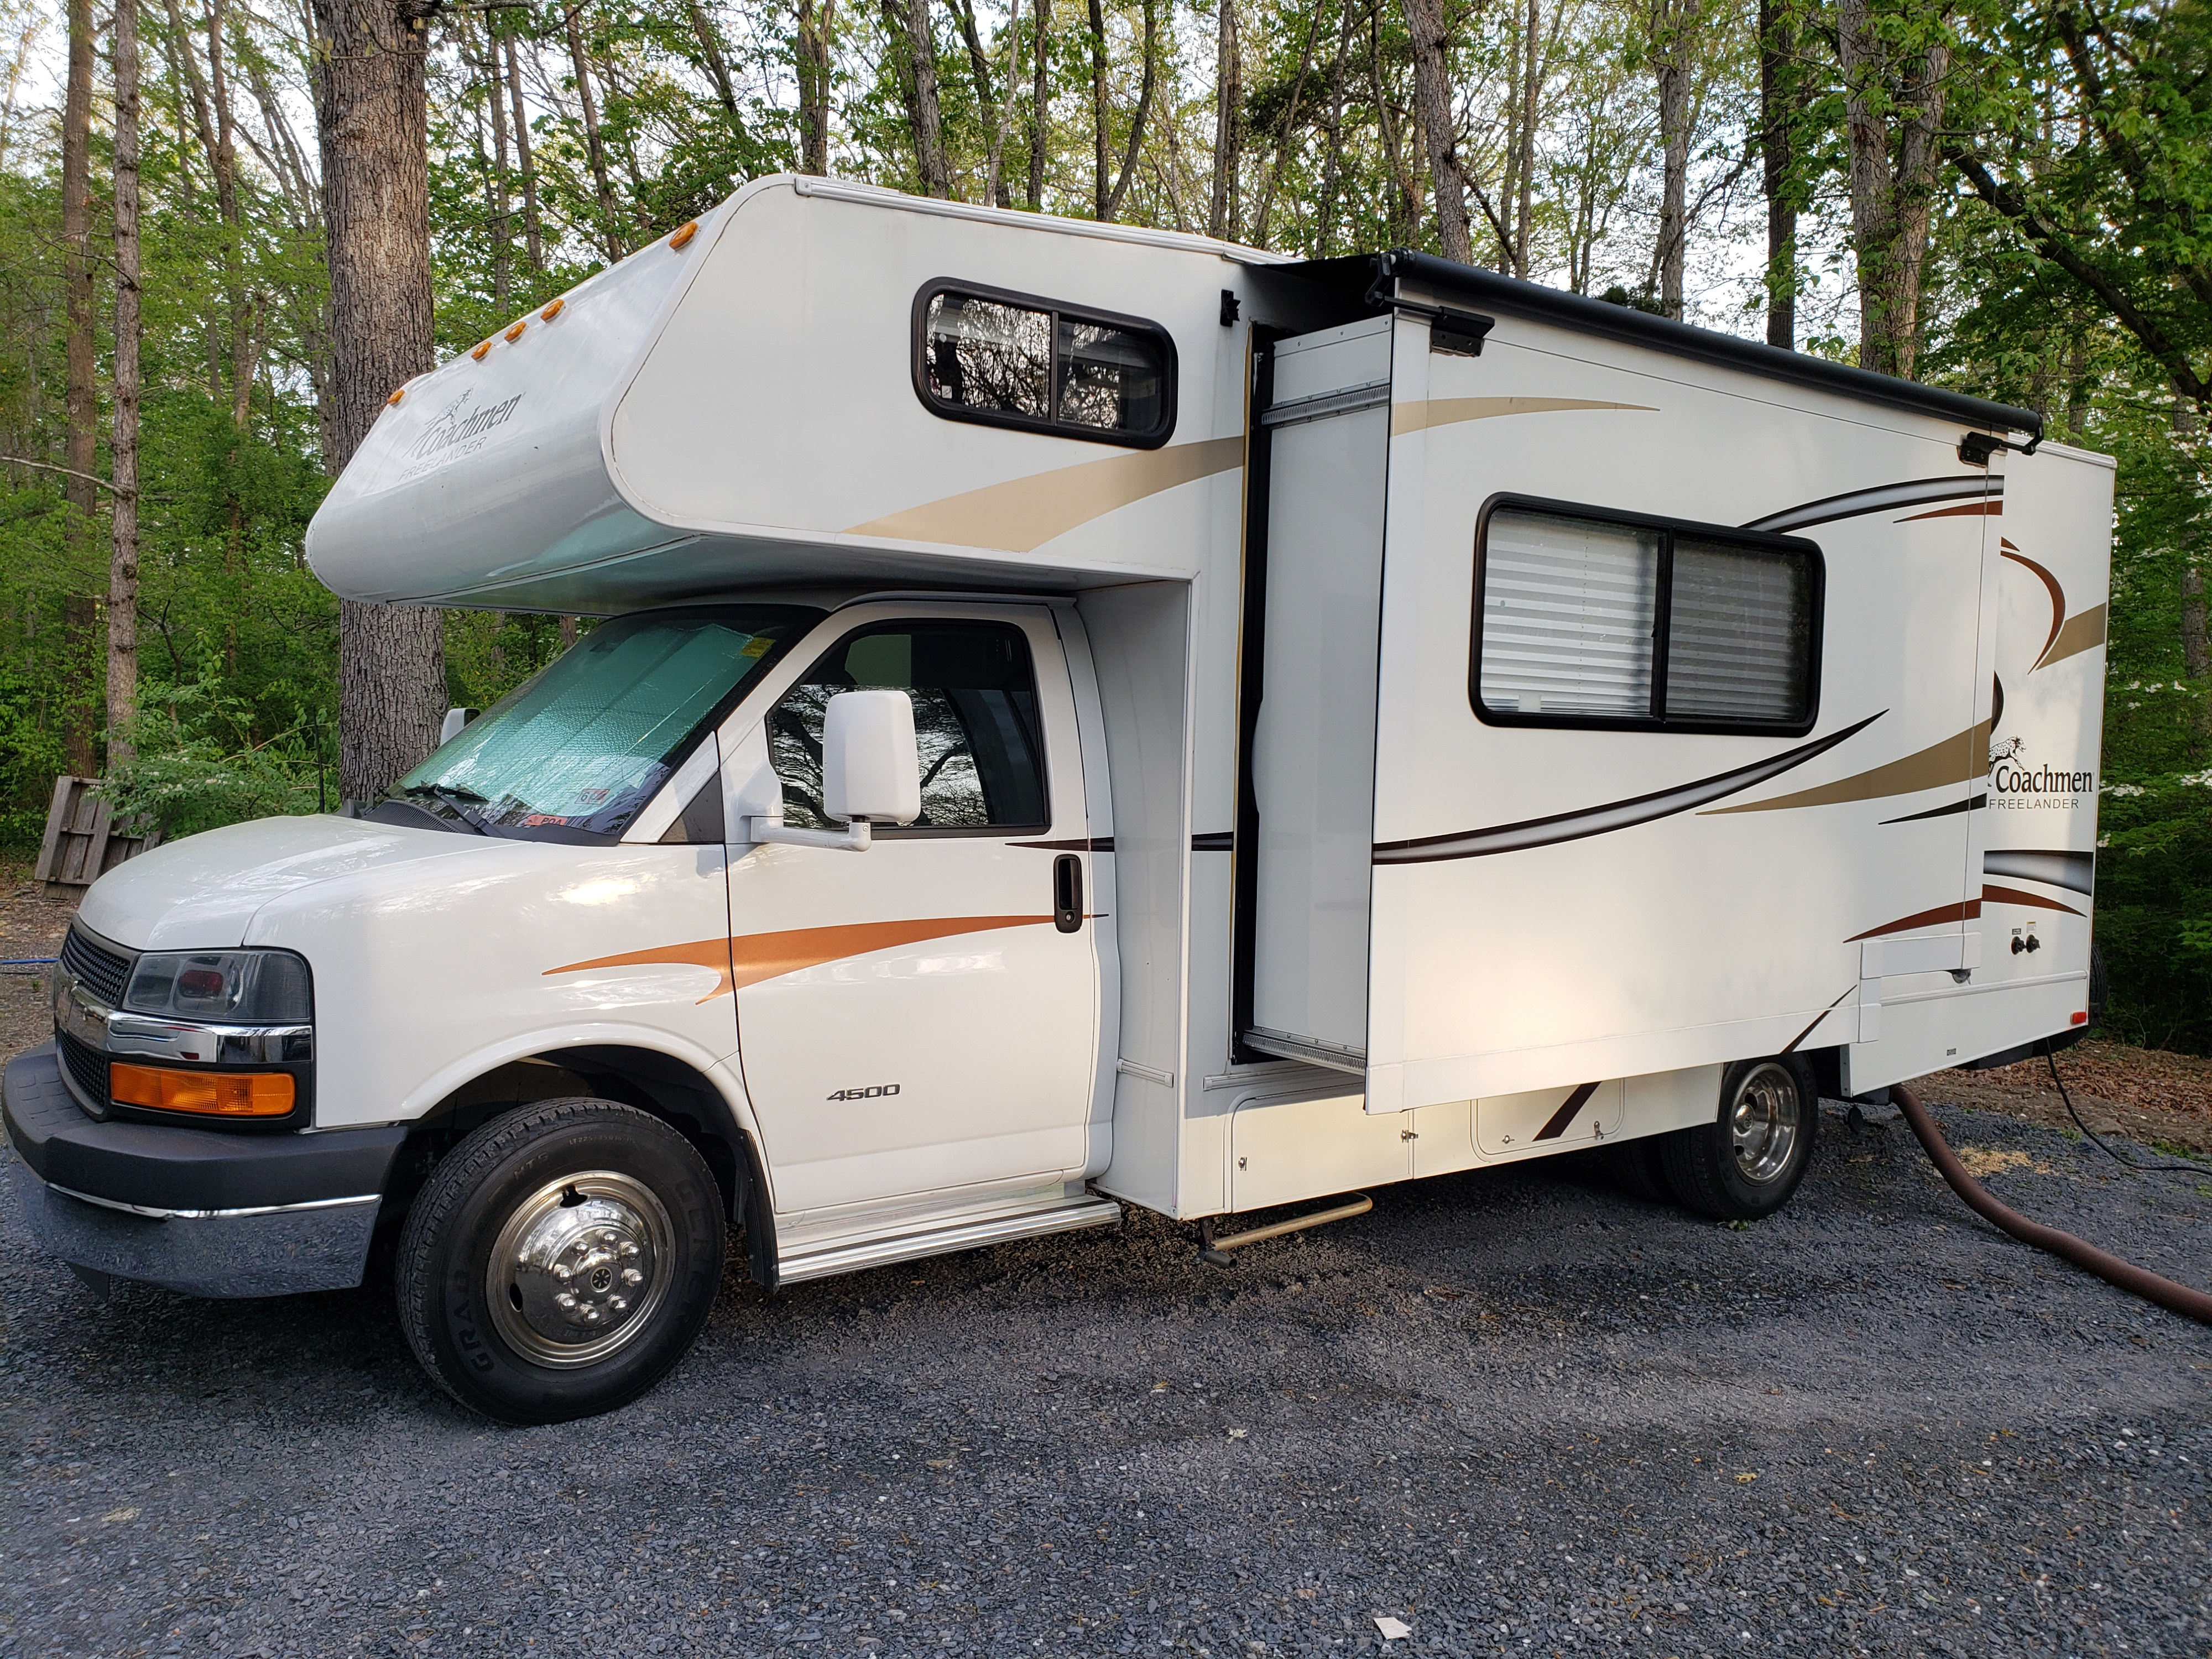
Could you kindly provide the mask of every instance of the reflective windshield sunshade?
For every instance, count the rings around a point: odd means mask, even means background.
[[[647,613],[604,622],[542,672],[501,701],[400,781],[394,793],[426,811],[490,834],[548,839],[617,837],[689,749],[704,723],[823,613],[805,606],[760,605]]]

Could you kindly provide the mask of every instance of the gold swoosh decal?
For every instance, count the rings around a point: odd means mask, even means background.
[[[963,933],[1053,922],[1050,914],[1041,915],[969,916],[848,924],[713,939],[603,957],[544,970],[544,976],[605,968],[639,965],[691,965],[714,969],[720,976],[717,985],[697,1001],[702,1004],[750,985],[849,957]]]
[[[1990,723],[1986,721],[1902,758],[1826,784],[1761,801],[1710,809],[1699,815],[1709,816],[1820,805],[1885,798],[1971,781],[1986,772]]]
[[[1395,436],[1471,421],[1522,414],[1595,410],[1658,412],[1654,407],[1601,401],[1515,396],[1446,398],[1407,401],[1392,406],[1392,434]]]
[[[2107,605],[2102,603],[2068,619],[2047,647],[2042,657],[2035,663],[2033,672],[2104,643],[2106,636]]]
[[[1243,465],[1245,439],[1239,435],[1126,453],[1003,482],[926,504],[850,527],[847,534],[1030,551],[1083,524],[1158,493]]]

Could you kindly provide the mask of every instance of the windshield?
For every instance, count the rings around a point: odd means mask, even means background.
[[[809,606],[760,605],[641,614],[605,622],[464,729],[395,785],[379,816],[406,805],[449,827],[528,839],[595,842],[618,836],[689,749],[702,724],[824,614]]]

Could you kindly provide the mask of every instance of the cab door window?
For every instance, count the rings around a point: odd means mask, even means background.
[[[916,621],[878,624],[849,635],[821,657],[776,706],[768,720],[771,759],[782,784],[787,825],[810,829],[837,828],[822,811],[822,736],[827,702],[842,690],[892,688],[908,692],[915,708],[922,811],[912,827],[878,827],[877,836],[1041,830],[1049,825],[1035,676],[1028,643],[1020,629],[1000,622]]]

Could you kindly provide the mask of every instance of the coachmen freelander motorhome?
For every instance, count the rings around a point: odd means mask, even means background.
[[[1409,253],[1302,264],[1195,238],[975,209],[818,179],[771,178],[395,394],[311,528],[312,567],[350,599],[599,615],[580,643],[355,815],[263,820],[168,844],[108,873],[87,895],[56,980],[57,1042],[9,1067],[5,1109],[46,1248],[88,1271],[229,1297],[356,1285],[385,1225],[410,1340],[444,1387],[496,1417],[555,1420],[631,1399],[673,1364],[707,1316],[732,1222],[766,1285],[1115,1219],[1124,1203],[1201,1219],[1601,1145],[1694,1208],[1755,1218],[1788,1196],[1812,1152],[1817,1103],[2074,1032],[2086,1018],[2111,477],[2107,461],[2043,442],[2033,414],[1859,373]]]

